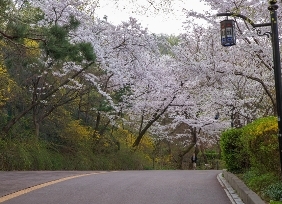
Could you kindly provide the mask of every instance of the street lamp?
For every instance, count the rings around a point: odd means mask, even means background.
[[[273,56],[274,74],[275,80],[276,100],[276,104],[278,124],[278,137],[279,147],[280,161],[281,173],[282,171],[282,133],[281,135],[282,127],[282,123],[281,119],[282,113],[282,108],[281,104],[282,100],[281,71],[281,65],[279,45],[278,21],[277,14],[278,5],[276,5],[277,1],[278,0],[269,0],[269,4],[268,9],[270,12],[270,17],[271,21],[270,23],[256,24],[251,20],[245,16],[240,14],[232,13],[220,13],[216,15],[219,16],[226,16],[226,17],[230,16],[237,17],[241,18],[252,25],[255,28],[260,27],[271,26],[271,33],[269,32],[264,33],[263,35],[271,35],[273,52]],[[232,34],[231,39],[231,43],[230,44],[226,44],[227,37],[225,37],[222,33],[222,24],[226,25],[225,24],[221,22],[221,44],[224,46],[231,46],[236,44],[235,40],[236,40],[234,31],[230,34]],[[226,28],[231,28],[231,26],[223,27]],[[226,30],[224,34],[228,34]],[[261,35],[259,31],[257,35]],[[233,38],[234,41],[232,41]]]
[[[235,25],[235,21],[233,20],[229,20],[227,19],[220,22],[221,34],[221,42],[222,46],[231,46],[236,44],[236,40]]]

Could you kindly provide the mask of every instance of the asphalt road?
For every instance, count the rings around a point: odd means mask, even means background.
[[[52,172],[48,172],[49,177],[46,176],[46,172],[30,172],[26,174],[24,179],[19,176],[18,179],[11,180],[12,183],[18,181],[27,186],[29,182],[34,181],[30,186],[56,179],[71,176],[76,176],[82,174],[92,173],[92,174],[76,177],[69,177],[69,179],[63,181],[57,180],[57,182],[43,186],[37,186],[38,189],[23,193],[20,191],[16,194],[9,194],[10,198],[2,203],[7,204],[229,204],[231,203],[223,188],[219,183],[216,177],[222,171],[208,170],[171,170],[173,171],[164,170],[162,171],[129,171],[107,172],[66,172],[62,173],[54,172],[52,178]],[[8,185],[9,181],[6,181],[4,186],[1,181],[1,189],[13,187]],[[2,178],[4,174],[0,174],[0,180],[5,181],[8,177]],[[19,175],[16,171],[14,174]],[[12,172],[9,176],[13,176]]]

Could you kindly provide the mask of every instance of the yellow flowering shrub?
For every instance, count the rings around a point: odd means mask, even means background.
[[[40,55],[40,51],[39,44],[37,41],[30,39],[25,38],[24,41],[24,45],[26,46],[27,50],[26,52],[28,56],[33,57],[38,57]]]
[[[132,147],[133,144],[136,138],[136,135],[128,130],[126,129],[119,128],[112,134],[115,135],[117,137],[120,142],[126,144],[128,146]],[[138,148],[140,149],[144,149],[151,148],[153,149],[153,141],[151,137],[145,134],[140,143]]]
[[[242,138],[242,143],[247,150],[250,157],[251,166],[266,172],[273,172],[279,173],[280,165],[279,159],[278,140],[278,130],[277,117],[267,117],[265,118],[261,118],[248,125],[243,128]]]
[[[12,91],[16,86],[15,82],[11,79],[10,79],[9,75],[4,67],[0,65],[0,107],[2,107],[11,97],[11,93]]]
[[[89,130],[89,127],[81,125],[79,120],[75,120],[70,122],[69,123],[65,129],[63,130],[62,135],[63,133],[62,137],[71,139],[76,140],[82,141],[85,140],[89,140],[91,138],[92,132],[93,131]]]

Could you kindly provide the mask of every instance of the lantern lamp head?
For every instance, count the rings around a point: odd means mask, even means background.
[[[235,21],[233,20],[228,20],[228,19],[220,22],[221,36],[221,42],[222,46],[229,46],[236,45],[236,40],[235,25]]]
[[[217,112],[215,116],[215,120],[218,120],[219,118],[219,112]]]

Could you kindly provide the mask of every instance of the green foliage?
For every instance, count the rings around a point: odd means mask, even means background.
[[[243,177],[245,182],[250,188],[256,192],[260,192],[266,187],[275,182],[280,178],[273,173],[268,173],[260,174],[262,173],[255,169],[253,169],[246,172]]]
[[[118,102],[122,102],[123,100],[123,96],[129,96],[131,93],[131,89],[129,85],[124,86],[123,88],[121,88],[115,92],[114,93],[112,96],[113,99]]]
[[[84,42],[74,44],[70,42],[68,36],[69,32],[76,29],[79,24],[79,22],[73,17],[71,17],[68,25],[66,26],[61,26],[55,25],[50,28],[46,29],[45,33],[47,34],[46,37],[46,43],[41,43],[41,46],[46,52],[49,56],[56,60],[63,60],[70,61],[81,62],[85,59],[88,61],[95,61],[96,57],[94,53],[92,45],[90,43]]]
[[[29,26],[28,25],[16,22],[12,22],[7,25],[7,31],[10,33],[8,34],[12,36],[16,39],[20,39],[25,36],[25,35],[27,32],[29,28]]]
[[[5,68],[0,65],[0,108],[14,95],[12,95],[12,91],[15,87],[16,88],[15,82],[11,79]]]
[[[90,43],[82,42],[78,44],[79,51],[81,52],[83,57],[88,61],[95,61],[96,59],[96,57],[93,51],[93,48],[91,44]]]
[[[153,165],[148,152],[152,152],[151,141],[145,138],[138,149],[133,150],[131,147],[133,140],[129,143],[130,137],[135,137],[127,131],[117,129],[112,131],[110,135],[108,133],[102,136],[97,133],[87,126],[82,125],[79,120],[72,120],[65,115],[66,124],[61,123],[61,131],[53,132],[49,134],[58,134],[57,138],[37,139],[29,133],[29,130],[23,131],[23,133],[18,135],[14,135],[10,137],[12,139],[0,139],[0,170],[110,170],[143,169],[151,169]]]
[[[29,3],[30,2],[26,1],[22,2],[21,6],[16,2],[15,1],[7,0],[1,0],[0,7],[0,24],[1,30],[5,32],[5,35],[9,36],[10,39],[8,41],[20,42],[21,43],[23,39],[30,35],[30,33],[34,33],[30,30],[34,30],[35,27],[29,25],[35,25],[39,20],[43,19],[43,13],[37,8],[32,8]]]
[[[0,148],[1,146],[0,154],[1,170],[35,170],[44,169],[45,164],[44,158],[48,158],[48,156],[42,155],[42,151],[37,151],[42,149],[37,146],[36,145],[35,147],[33,142],[24,142],[16,140],[12,141],[10,141],[0,140]]]
[[[107,100],[102,100],[99,107],[96,109],[99,111],[108,112],[112,110],[113,110],[113,109],[110,104]]]
[[[83,146],[78,150],[74,152],[60,152],[56,145],[42,141],[36,142],[32,139],[19,141],[17,140],[9,141],[0,139],[0,170],[76,170],[122,170],[133,169],[131,170],[140,169],[148,169],[152,168],[151,160],[146,157],[141,151],[133,151],[126,146],[121,146],[123,147],[120,151],[110,152],[106,154],[95,154],[89,146]]]
[[[263,191],[264,196],[268,197],[270,199],[275,201],[279,201],[281,202],[273,202],[273,201],[269,203],[275,204],[282,203],[281,201],[280,201],[282,198],[282,182],[276,182],[272,184],[265,188]]]
[[[243,147],[242,140],[241,142],[242,129],[229,129],[222,133],[220,142],[220,146],[222,150],[222,155],[224,162],[225,160],[227,170],[231,172],[241,172],[246,169],[249,165],[248,155]]]
[[[77,29],[80,24],[80,23],[74,16],[70,16],[69,22],[70,23],[66,25],[63,27],[67,30],[73,30]]]
[[[278,146],[277,131],[277,121],[276,117],[268,117],[262,118],[257,120],[250,124],[244,127],[241,139],[242,143],[247,151],[250,158],[251,166],[258,169],[263,173],[268,172],[275,172],[278,176],[280,171],[279,154]]]
[[[272,172],[265,173],[261,173],[261,170],[254,168],[243,174],[242,178],[246,185],[260,196],[265,200],[267,201],[272,200],[279,201],[282,197],[282,184],[280,180],[280,176]],[[274,202],[269,202],[272,203],[276,203]]]
[[[219,157],[217,156],[219,155],[216,151],[212,150],[207,150],[205,153],[205,154],[207,158],[207,160],[213,160]]]
[[[282,201],[275,201],[271,200],[270,203],[271,204],[282,204]]]
[[[228,170],[235,172],[245,172],[243,175],[243,179],[247,186],[267,200],[271,199],[277,201],[281,198],[282,185],[279,181],[280,175],[280,165],[277,135],[277,117],[267,117],[265,118],[261,118],[249,124],[242,128],[229,130],[223,133],[221,139],[221,146],[224,159]],[[245,168],[240,168],[240,162],[247,161],[248,158],[248,166],[250,167],[247,172]],[[245,163],[241,163],[241,167]]]
[[[277,121],[276,117],[267,117],[265,118],[261,118],[245,126],[244,128],[228,130],[222,133],[221,141],[220,145],[222,150],[223,158],[226,161],[227,169],[233,172],[241,172],[248,167],[259,170],[259,174],[264,174],[270,172],[279,175],[280,169],[279,156],[277,136]]]

